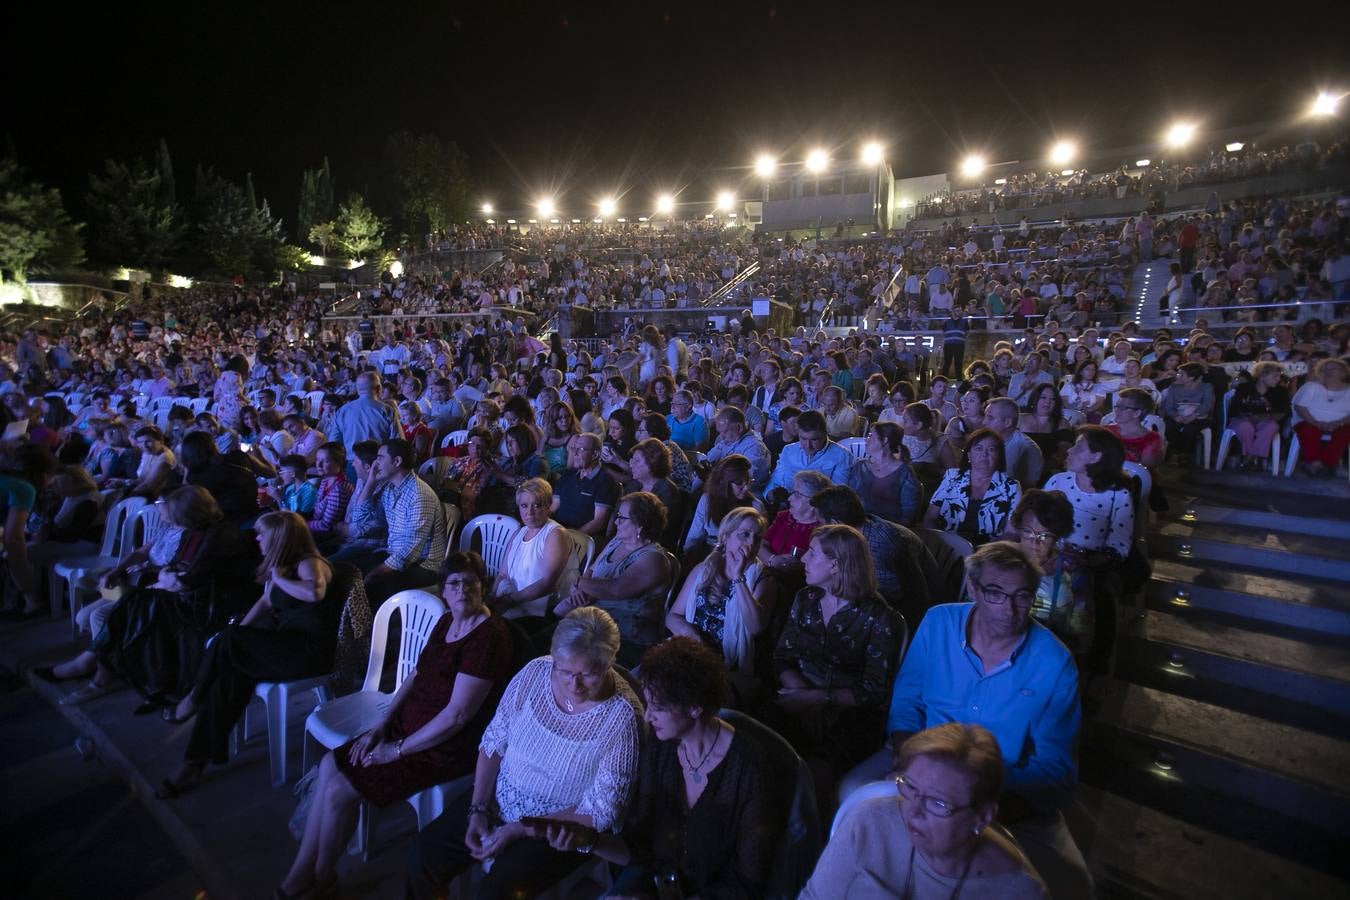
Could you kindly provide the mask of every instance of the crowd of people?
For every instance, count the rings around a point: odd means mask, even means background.
[[[159,785],[170,802],[229,759],[228,737],[258,682],[319,676],[345,664],[357,620],[408,588],[439,595],[447,610],[380,721],[322,758],[296,858],[275,896],[329,896],[360,802],[382,805],[469,774],[474,784],[418,835],[406,875],[409,896],[432,897],[477,862],[489,863],[476,897],[531,896],[596,858],[612,864],[615,896],[763,896],[780,892],[782,846],[793,843],[805,896],[1088,896],[1090,876],[1059,811],[1075,787],[1077,731],[1095,679],[1109,672],[1120,605],[1147,575],[1136,526],[1166,499],[1159,469],[1198,463],[1204,428],[1236,431],[1231,468],[1260,468],[1277,433],[1296,433],[1309,475],[1341,474],[1350,442],[1349,327],[1250,326],[1231,335],[1088,325],[1049,306],[1043,281],[1024,329],[968,354],[966,328],[944,328],[941,372],[928,373],[914,345],[886,329],[778,334],[747,321],[720,335],[681,335],[649,325],[591,351],[554,335],[544,344],[513,319],[400,318],[391,330],[325,319],[317,299],[285,289],[203,288],[146,298],[133,308],[95,310],[61,330],[28,331],[0,345],[0,414],[8,615],[47,616],[53,562],[97,552],[106,519],[120,500],[152,502],[160,524],[93,587],[97,598],[79,610],[80,651],[36,675],[73,684],[65,702],[80,703],[131,685],[167,723],[192,723],[183,763]],[[1039,264],[1011,261],[1007,245],[953,249],[910,234],[885,245],[775,249],[753,290],[799,302],[822,294],[934,313],[936,299],[1032,291]],[[678,236],[622,271],[578,251],[544,264],[541,297],[626,296],[698,271],[686,284],[729,280],[745,257],[710,234]],[[1203,234],[1285,260],[1300,249],[1338,270],[1347,218],[1319,236],[1315,217],[1289,208],[1283,218],[1244,228],[1251,210],[1204,223]],[[518,521],[495,572],[454,540],[454,524],[490,512]],[[839,820],[823,852],[793,795],[804,790]],[[965,545],[964,568],[943,569],[933,549]]]
[[[1343,165],[1347,161],[1346,144],[1337,140],[1324,148],[1310,142],[1267,151],[1248,143],[1235,150],[1213,149],[1207,159],[1191,161],[1163,161],[1142,167],[1124,161],[1112,171],[1091,174],[1086,169],[1062,170],[1057,172],[1027,171],[1000,177],[1001,183],[989,183],[977,188],[933,194],[916,203],[916,218],[922,219],[996,213],[1000,211],[1059,206],[1077,200],[1103,198],[1153,197],[1157,194],[1293,171],[1310,171]]]

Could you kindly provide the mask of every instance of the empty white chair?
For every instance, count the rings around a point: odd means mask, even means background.
[[[838,441],[839,445],[851,454],[854,459],[859,460],[863,459],[866,454],[866,439],[863,437],[847,437]]]
[[[132,497],[117,502],[107,514],[100,552],[97,556],[74,557],[59,561],[52,565],[48,580],[52,617],[59,616],[62,585],[64,581],[70,609],[73,637],[78,635],[76,616],[82,605],[82,593],[89,589],[88,581],[110,570],[135,549],[135,532],[136,514],[148,504],[144,497]]]
[[[379,688],[388,643],[391,620],[395,612],[399,612],[401,623],[397,665],[395,671],[394,694],[412,672],[434,626],[444,612],[444,605],[439,598],[425,591],[411,590],[396,593],[383,603],[376,614],[372,629],[372,643],[365,681],[361,690],[353,694],[325,702],[311,713],[306,723],[305,770],[318,761],[318,746],[331,751],[379,723],[387,712],[393,695],[382,693]],[[428,798],[423,805],[420,793],[408,799],[419,815],[419,829],[431,820],[421,818],[423,812],[439,814],[444,798],[443,784],[439,798]],[[368,856],[372,818],[370,808],[362,803],[357,845]]]
[[[519,521],[511,517],[497,514],[488,514],[474,517],[466,523],[460,536],[459,545],[461,550],[468,551],[473,549],[473,540],[475,533],[480,536],[481,548],[480,553],[490,574],[498,572],[502,564],[506,550],[512,536],[523,527]]]

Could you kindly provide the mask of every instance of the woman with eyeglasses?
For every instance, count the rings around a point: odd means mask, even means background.
[[[1153,470],[1164,461],[1165,447],[1162,436],[1144,425],[1143,421],[1154,409],[1153,397],[1146,391],[1136,388],[1128,388],[1119,392],[1113,411],[1114,421],[1106,427],[1120,438],[1124,446],[1126,460],[1138,463]]]
[[[448,609],[433,629],[415,667],[389,703],[379,724],[324,756],[320,764],[309,814],[297,855],[274,897],[322,896],[334,887],[334,869],[355,827],[357,809],[362,800],[383,807],[432,786],[459,778],[473,771],[477,760],[477,747],[512,669],[512,642],[506,624],[485,605],[487,573],[477,553],[457,551],[448,555],[443,567],[442,596]]]
[[[875,792],[842,807],[831,838],[801,896],[802,900],[830,900],[862,896],[895,897],[923,900],[987,898],[1003,900],[1039,900],[1048,896],[1045,886],[1022,852],[994,824],[1004,777],[1002,754],[994,735],[979,725],[948,723],[913,734],[898,750],[899,773],[892,789],[878,784]]]
[[[1032,489],[1023,496],[1012,516],[1011,526],[1023,551],[1036,563],[1042,573],[1031,610],[1032,617],[1048,627],[1074,652],[1085,651],[1093,629],[1092,614],[1088,598],[1074,593],[1072,576],[1061,548],[1061,542],[1071,534],[1073,529],[1073,508],[1062,492]]]
[[[404,895],[413,899],[444,897],[448,881],[476,861],[492,860],[484,878],[475,886],[474,896],[482,900],[535,896],[589,860],[592,842],[562,852],[549,845],[548,830],[562,820],[598,833],[614,831],[623,823],[639,763],[639,723],[644,707],[627,680],[613,668],[621,637],[615,621],[603,610],[587,605],[569,613],[554,630],[548,655],[530,661],[510,682],[479,744],[473,790],[451,801],[444,813],[418,834]]]

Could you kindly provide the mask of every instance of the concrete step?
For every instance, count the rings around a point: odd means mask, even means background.
[[[1282,857],[1260,843],[1237,840],[1120,795],[1081,783],[1066,817],[1090,867],[1100,897],[1151,900],[1251,900],[1319,900],[1345,894],[1350,884],[1311,866]]]
[[[1222,566],[1237,566],[1280,574],[1314,578],[1350,584],[1350,561],[1344,554],[1345,543],[1336,540],[1297,535],[1280,535],[1244,529],[1194,525],[1179,522],[1160,524],[1147,537],[1150,559],[1176,559]]]
[[[1291,577],[1236,565],[1221,566],[1193,559],[1170,559],[1153,553],[1153,575],[1145,594],[1149,608],[1172,612],[1264,623],[1284,629],[1297,629],[1308,633],[1308,638],[1350,638],[1350,590],[1342,583],[1306,577]],[[1168,550],[1174,549],[1176,541],[1169,541]]]
[[[1350,518],[1336,518],[1315,516],[1310,509],[1304,514],[1280,511],[1269,506],[1235,507],[1221,505],[1196,497],[1187,497],[1159,516],[1159,526],[1168,523],[1200,524],[1217,528],[1250,529],[1265,533],[1314,536],[1337,541],[1350,542]],[[1343,501],[1336,499],[1329,503],[1341,510],[1346,509]],[[1311,498],[1298,498],[1305,508]]]
[[[1323,870],[1350,877],[1350,856],[1331,850],[1350,841],[1350,742],[1267,721],[1244,713],[1138,685],[1107,680],[1101,713],[1085,727],[1081,755],[1082,777],[1087,782],[1240,839],[1259,840],[1272,851],[1306,861]]]
[[[1149,609],[1126,621],[1120,631],[1115,673],[1120,679],[1247,713],[1261,718],[1350,741],[1350,651],[1343,643],[1317,643]]]
[[[1191,491],[1219,490],[1240,505],[1251,501],[1241,498],[1260,498],[1267,495],[1288,498],[1303,496],[1350,499],[1350,482],[1340,478],[1320,478],[1298,475],[1286,478],[1265,473],[1208,470],[1192,467],[1163,466],[1159,472],[1159,479],[1169,490],[1184,494]],[[1220,435],[1214,434],[1215,446]]]

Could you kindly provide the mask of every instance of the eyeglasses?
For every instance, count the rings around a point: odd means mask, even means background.
[[[973,804],[957,805],[951,804],[937,797],[921,793],[901,775],[895,778],[897,790],[903,802],[908,803],[922,803],[925,811],[937,817],[947,818],[962,810],[971,808]]]
[[[976,583],[987,602],[993,605],[1003,605],[1011,600],[1016,607],[1030,607],[1034,598],[1033,592],[1025,589],[1010,593],[1003,590],[999,587]]]
[[[482,587],[481,583],[478,579],[470,578],[461,579],[457,578],[449,578],[444,583],[444,587],[448,590],[454,590],[467,593],[473,590],[478,590]]]
[[[1054,543],[1057,539],[1054,533],[1047,531],[1024,531],[1020,534],[1022,538],[1036,544]]]
[[[616,522],[621,521],[631,521],[633,520],[631,516],[624,515],[620,514],[615,514],[613,518]]]

